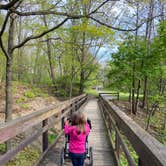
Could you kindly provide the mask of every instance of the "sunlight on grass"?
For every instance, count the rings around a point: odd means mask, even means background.
[[[98,96],[98,92],[94,89],[87,89],[86,88],[85,93],[91,96],[93,96],[97,97]]]

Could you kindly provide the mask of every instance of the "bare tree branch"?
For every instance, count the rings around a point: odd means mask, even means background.
[[[53,31],[63,25],[69,18],[65,18],[62,22],[52,28],[45,31],[37,35],[33,36],[33,35],[28,37],[25,39],[19,44],[13,47],[12,50],[13,52],[16,48],[20,48],[21,47],[29,41],[35,39],[39,38],[43,36],[52,31]]]
[[[8,59],[9,57],[5,48],[2,41],[2,36],[4,32],[9,18],[10,14],[10,12],[8,12],[6,16],[3,24],[0,32],[0,46],[3,52]]]
[[[29,16],[44,15],[51,15],[51,14],[59,16],[66,16],[66,17],[75,19],[80,18],[87,17],[83,15],[73,15],[68,13],[55,11],[43,10],[39,11],[25,12],[21,12],[14,10],[10,10],[20,16]]]
[[[95,13],[103,6],[108,2],[112,0],[107,0],[105,1],[101,4],[95,9],[91,12],[88,14],[90,15]]]
[[[46,42],[50,40],[63,40],[59,37],[55,37],[57,38],[47,38],[49,39],[38,41],[41,42]]]
[[[14,6],[17,2],[22,1],[20,0],[13,0],[11,1],[7,4],[2,5],[4,4],[0,4],[0,11],[2,9],[3,10],[7,10]]]
[[[84,15],[73,15],[68,13],[55,11],[46,10],[42,11],[44,10],[39,11],[25,12],[21,12],[11,9],[11,11],[19,15],[20,16],[27,16],[42,15],[48,15],[53,14],[61,16],[67,16],[69,18],[74,18],[72,19],[77,18],[79,18],[88,17]],[[87,15],[90,16],[90,15],[95,13],[103,6],[110,1],[114,1],[112,0],[107,0],[105,1],[101,4],[95,9],[91,12]]]
[[[102,22],[99,20],[90,16],[88,17],[101,25],[105,26],[112,29],[120,31],[134,31],[141,27],[144,23],[141,24],[137,27],[133,29],[124,29],[116,27],[114,27],[103,22]]]

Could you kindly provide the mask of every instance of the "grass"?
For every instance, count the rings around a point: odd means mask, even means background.
[[[6,153],[5,152],[5,148],[6,150],[4,142],[3,144],[0,144],[0,154]]]
[[[58,134],[56,133],[49,133],[48,138],[49,145],[50,144],[52,144],[55,140]]]
[[[86,88],[85,93],[91,96],[99,97],[98,96],[98,92],[94,89],[87,89]]]
[[[22,103],[20,106],[22,107],[20,108],[27,109],[29,108],[29,105],[25,103]]]
[[[96,97],[98,97],[99,93],[99,92],[106,93],[113,93],[117,91],[113,91],[106,89],[104,89],[100,91],[95,90],[97,89],[92,89],[88,88],[86,90],[85,88],[85,93],[87,93],[89,95]]]
[[[14,159],[7,163],[5,166],[22,166],[20,165],[25,166],[33,166],[37,159],[39,158],[40,154],[39,149],[35,147],[27,147],[25,148],[14,157]]]

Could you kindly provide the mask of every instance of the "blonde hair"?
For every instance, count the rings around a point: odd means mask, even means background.
[[[86,131],[85,124],[86,124],[86,120],[85,115],[81,112],[76,112],[74,113],[73,113],[71,118],[72,122],[72,125],[75,125],[77,128],[77,132],[78,134],[83,133],[87,132]]]

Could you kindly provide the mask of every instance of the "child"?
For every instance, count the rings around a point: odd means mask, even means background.
[[[64,133],[69,135],[70,139],[69,140],[69,155],[72,161],[73,166],[83,166],[84,164],[85,155],[86,151],[86,145],[85,147],[86,142],[86,138],[90,131],[90,128],[86,118],[84,114],[80,112],[76,112],[72,114],[71,119],[71,126],[66,118],[64,122],[65,122]]]

